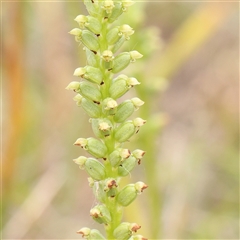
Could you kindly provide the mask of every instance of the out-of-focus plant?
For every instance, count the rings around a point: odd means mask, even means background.
[[[147,186],[142,180],[135,183],[128,184],[124,187],[120,188],[122,178],[129,175],[136,165],[140,164],[145,151],[138,149],[131,151],[127,148],[123,148],[125,143],[134,135],[139,132],[140,127],[144,125],[146,121],[138,117],[132,120],[128,120],[130,116],[144,104],[142,100],[136,97],[119,102],[119,99],[134,86],[141,83],[135,78],[121,74],[116,77],[113,76],[119,73],[123,70],[131,63],[143,56],[137,51],[132,51],[117,53],[126,40],[129,40],[134,31],[128,24],[125,24],[116,26],[112,25],[122,13],[126,12],[130,6],[134,4],[132,0],[113,1],[109,0],[101,1],[91,1],[85,0],[84,3],[88,11],[89,15],[78,15],[75,19],[81,28],[75,28],[69,32],[75,36],[75,41],[83,43],[87,58],[88,66],[77,68],[74,73],[74,76],[80,77],[85,80],[80,82],[73,81],[66,88],[78,93],[74,98],[78,106],[80,106],[86,111],[89,116],[93,132],[97,138],[90,137],[88,138],[79,138],[74,144],[81,147],[87,151],[92,157],[81,156],[74,160],[81,169],[85,169],[89,175],[89,184],[93,189],[95,196],[99,203],[90,210],[90,214],[95,221],[105,226],[106,234],[107,239],[146,239],[139,235],[133,235],[140,227],[137,223],[122,222],[123,208],[131,204],[136,198]],[[77,232],[87,239],[105,239],[105,237],[96,229],[92,229],[84,227]]]

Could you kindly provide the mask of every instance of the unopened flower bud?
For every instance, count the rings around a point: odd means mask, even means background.
[[[99,47],[99,43],[97,38],[93,33],[88,30],[83,30],[80,38],[82,43],[90,50],[96,52],[98,51]]]
[[[140,52],[133,50],[135,51],[130,51],[129,54],[130,52],[131,62],[135,62],[138,58],[139,59],[143,57],[143,55],[139,53]]]
[[[81,156],[78,158],[73,160],[75,163],[79,165],[80,169],[86,169],[86,170],[92,179],[97,180],[97,181],[105,179],[106,175],[106,173],[105,166],[97,160],[93,158],[87,158],[83,156]]]
[[[141,194],[143,190],[147,188],[147,185],[142,182],[138,182],[134,184],[129,184],[126,186],[118,193],[117,198],[118,203],[123,206],[127,206],[134,201],[138,194]]]
[[[80,82],[72,81],[74,82],[69,83],[67,87],[65,88],[68,90],[72,90],[76,92],[78,92],[78,91],[80,87]]]
[[[114,116],[114,121],[120,123],[120,122],[124,122],[127,118],[131,116],[134,111],[135,107],[134,103],[132,102],[134,101],[127,100],[125,101],[118,106],[116,114]]]
[[[114,57],[112,52],[110,50],[106,50],[102,53],[102,57],[104,61],[108,62],[112,61]]]
[[[129,65],[132,58],[129,52],[123,52],[116,56],[113,62],[113,66],[112,71],[113,73],[117,73],[121,71],[127,67]]]
[[[119,29],[120,28],[117,27],[113,28],[110,30],[109,31],[107,34],[106,40],[107,39],[109,45],[111,45],[115,43],[119,40],[121,36],[119,36]]]
[[[104,0],[102,4],[102,8],[105,10],[107,14],[110,14],[111,13],[113,8],[114,8],[114,2],[111,0]]]
[[[107,148],[103,142],[97,139],[93,138],[88,138],[87,141],[88,139],[87,146],[87,151],[92,155],[98,158],[104,158],[106,156],[107,152]]]
[[[144,104],[144,103],[145,102],[140,99],[136,97],[134,98],[132,98],[131,101],[133,104],[136,110],[141,106]]]
[[[111,98],[116,99],[122,96],[127,92],[129,88],[128,87],[125,79],[118,78],[120,79],[116,79],[112,84],[109,89],[109,91]]]
[[[87,158],[87,159],[85,163],[85,168],[88,173],[93,179],[98,181],[102,180],[106,178],[106,170],[104,165],[97,160],[93,158]]]
[[[118,175],[121,176],[126,176],[130,174],[130,173],[134,168],[136,164],[137,160],[135,157],[131,156],[130,157],[126,159],[119,165],[118,170]]]
[[[108,157],[110,164],[111,162],[112,167],[114,167],[118,166],[119,162],[120,164],[121,159],[122,159],[118,150],[114,150],[109,156],[109,159]]]
[[[137,231],[137,230],[141,228],[142,227],[135,223],[122,222],[124,223],[122,223],[115,229],[113,233],[115,238],[117,239],[128,240],[132,235],[132,233]]]
[[[73,75],[79,77],[81,77],[93,83],[100,84],[102,84],[102,78],[103,80],[102,71],[101,73],[100,69],[90,66],[86,66],[83,68],[78,68],[75,70]]]
[[[92,216],[94,220],[101,224],[102,223],[107,224],[111,222],[111,216],[109,211],[105,205],[98,205],[96,206],[90,210],[90,216]]]
[[[88,30],[83,30],[76,28],[75,28],[69,32],[71,34],[76,36],[76,40],[79,41],[81,41],[88,49],[92,51],[97,52],[99,48],[99,45],[97,37],[96,38],[95,34]]]
[[[101,100],[101,93],[98,87],[99,86],[97,86],[85,81],[84,81],[80,83],[78,89],[80,91],[81,95],[88,99],[94,101],[92,102],[97,103],[99,104]]]
[[[88,139],[82,138],[78,138],[76,142],[73,144],[79,146],[86,150],[92,155],[98,158],[106,157],[105,156],[107,152],[107,149],[105,145],[99,140],[94,138],[86,138]]]
[[[122,143],[120,142],[124,142],[126,141],[134,134],[136,129],[135,128],[134,123],[133,125],[132,121],[127,121],[129,122],[125,122],[119,125],[119,126],[116,130],[115,134],[115,138],[118,142]]]
[[[101,111],[101,110],[97,103],[96,105],[94,102],[82,97],[79,93],[78,95],[75,96],[74,99],[77,103],[78,106],[82,106],[82,107],[91,118],[96,118],[100,117]]]

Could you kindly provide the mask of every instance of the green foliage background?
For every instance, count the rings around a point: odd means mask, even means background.
[[[139,223],[142,227],[140,233],[151,239],[239,239],[239,126],[238,109],[239,95],[238,91],[239,63],[239,14],[237,2],[158,2],[136,3],[127,15],[121,17],[121,21],[133,27],[135,32],[132,38],[125,46],[126,51],[135,49],[144,54],[145,59],[139,61],[129,67],[129,75],[136,76],[142,83],[131,95],[140,97],[145,103],[139,115],[148,121],[137,137],[131,140],[132,148],[140,148],[147,151],[140,167],[131,174],[130,181],[145,181],[149,186],[148,190],[126,209],[125,220]],[[91,130],[87,115],[71,101],[72,94],[65,90],[69,82],[76,79],[72,76],[74,69],[85,64],[85,55],[81,48],[67,32],[76,26],[73,20],[77,15],[86,12],[82,2],[18,1],[19,2],[2,2],[2,107],[3,113],[2,134],[3,138],[2,161],[3,198],[2,211],[2,239],[80,239],[76,232],[81,226],[98,227],[89,216],[89,210],[95,201],[87,182],[87,173],[79,170],[71,160],[84,153],[72,145],[77,138],[93,136]]]

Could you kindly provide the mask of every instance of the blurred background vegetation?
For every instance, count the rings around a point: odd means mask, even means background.
[[[141,164],[126,181],[134,182],[140,180],[146,182],[149,186],[148,190],[126,209],[125,220],[137,222],[142,226],[141,233],[150,239],[239,239],[239,141],[238,94],[239,60],[239,8],[237,2],[181,2],[137,2],[127,14],[121,17],[121,21],[132,26],[136,32],[130,41],[124,45],[125,50],[138,49],[146,58],[130,66],[128,74],[136,77],[143,83],[126,97],[138,95],[146,104],[136,113],[149,121],[130,143],[130,149],[141,148],[147,152]],[[71,160],[85,153],[72,145],[78,137],[88,137],[92,135],[87,115],[72,102],[73,94],[65,89],[70,81],[76,80],[72,75],[75,68],[86,65],[85,55],[81,48],[67,32],[78,25],[72,20],[79,14],[86,13],[84,5],[80,2],[26,1],[2,2],[2,56],[3,60],[2,77],[2,108],[3,112],[2,191],[3,196],[2,213],[2,239],[77,239],[81,238],[75,232],[82,226],[94,228],[100,227],[89,217],[89,211],[96,201],[88,185],[86,172],[80,170]]]

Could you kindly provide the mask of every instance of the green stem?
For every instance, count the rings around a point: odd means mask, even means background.
[[[111,224],[110,224],[106,227],[107,239],[109,239],[114,240],[115,238],[113,234],[115,228],[119,225],[120,225],[122,217],[122,207],[120,207],[117,203],[114,198],[110,199],[108,199],[108,203],[107,205],[109,210],[111,214],[112,219]]]
[[[115,240],[115,238],[113,234],[115,228],[121,223],[123,212],[122,207],[117,203],[116,198],[107,198],[107,200],[105,204],[111,214],[111,222],[105,227],[107,236],[107,239]],[[102,60],[99,61],[102,61],[99,65],[103,74],[104,78],[104,83],[100,88],[100,89],[103,99],[110,97],[109,94],[109,89],[112,80],[113,74],[108,71],[108,64]],[[108,45],[106,37],[108,27],[107,22],[103,22],[102,30],[100,38],[100,52],[102,55],[103,51],[104,51],[108,49]],[[114,138],[113,133],[112,135],[105,139],[104,142],[108,149],[108,154],[110,154],[114,150],[116,146],[116,142]],[[114,171],[108,159],[105,161],[105,165],[108,179],[112,177],[115,178],[117,177],[117,171]],[[116,125],[112,119],[112,116],[107,115],[109,116],[104,116],[107,117],[113,124],[113,128],[117,127],[116,126]],[[114,133],[114,128],[113,131]],[[117,190],[118,192],[118,187]]]

